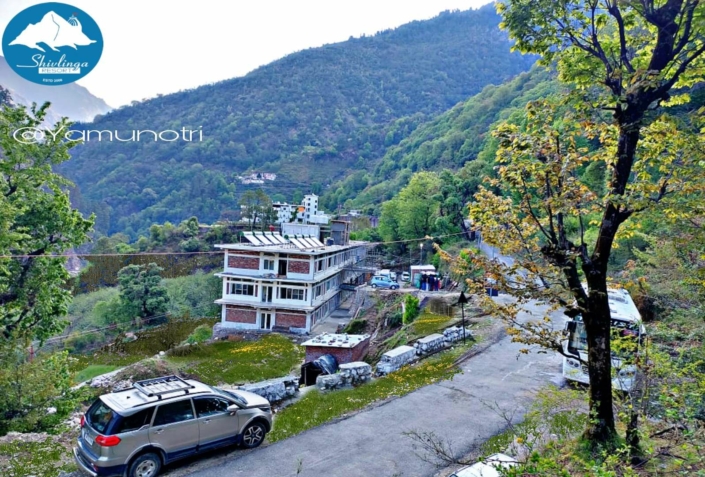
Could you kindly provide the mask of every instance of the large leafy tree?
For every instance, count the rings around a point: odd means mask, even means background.
[[[120,270],[118,276],[120,299],[124,308],[135,318],[149,319],[166,312],[168,307],[168,295],[166,287],[162,283],[161,273],[163,269],[153,262],[145,265],[130,265]]]
[[[71,295],[65,284],[70,277],[65,267],[66,258],[59,255],[86,242],[93,223],[93,217],[86,219],[77,211],[72,208],[66,191],[71,183],[52,171],[55,166],[69,159],[69,148],[73,143],[63,142],[59,131],[69,125],[65,121],[60,123],[40,141],[33,141],[46,115],[48,103],[30,114],[25,108],[13,108],[7,105],[0,107],[0,332],[5,340],[20,337],[28,339],[43,339],[62,329],[64,324],[61,318],[66,314]]]
[[[243,210],[243,214],[250,222],[251,231],[253,230],[258,222],[263,228],[273,220],[273,213],[272,202],[268,195],[261,189],[247,191],[243,194],[239,202]]]
[[[380,222],[382,223],[382,234],[386,240],[410,239],[424,237],[434,232],[435,228],[435,220],[439,215],[439,199],[437,195],[441,182],[437,174],[432,172],[419,172],[413,176],[406,187],[402,189],[397,197],[383,204]]]
[[[575,244],[558,234],[551,236],[542,251],[543,256],[572,275],[570,289],[584,318],[588,337],[591,406],[594,416],[586,435],[594,442],[607,442],[613,439],[615,428],[611,391],[610,316],[607,294],[608,261],[620,227],[641,207],[625,199],[635,170],[642,131],[654,121],[658,109],[664,102],[675,99],[686,100],[681,88],[702,80],[705,73],[703,54],[705,50],[705,4],[697,0],[508,0],[497,5],[504,24],[520,51],[541,54],[545,63],[556,62],[562,80],[574,84],[586,111],[611,111],[609,125],[614,128],[614,141],[605,160],[609,166],[608,192],[599,207],[598,230],[590,248],[584,243]],[[583,272],[587,283],[587,291],[582,287],[577,275],[578,268]],[[667,182],[656,198],[668,192]]]

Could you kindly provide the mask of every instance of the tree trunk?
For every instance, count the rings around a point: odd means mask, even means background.
[[[612,390],[610,331],[610,313],[608,301],[605,276],[589,277],[588,312],[583,315],[587,333],[588,349],[588,371],[590,382],[589,392],[591,417],[590,423],[585,432],[585,437],[590,441],[596,444],[607,444],[616,437]]]
[[[633,463],[635,464],[641,461],[641,455],[642,453],[640,445],[640,440],[638,430],[638,410],[633,407],[630,411],[629,423],[627,423],[626,436],[626,441],[629,448],[631,458]]]

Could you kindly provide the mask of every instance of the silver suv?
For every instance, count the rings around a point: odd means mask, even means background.
[[[183,380],[176,375],[136,382],[132,388],[100,396],[81,419],[81,431],[74,449],[74,455],[80,469],[91,476],[155,477],[164,465],[185,457],[226,445],[239,444],[247,448],[259,447],[272,425],[271,405],[266,399],[250,392],[220,389],[194,380]]]

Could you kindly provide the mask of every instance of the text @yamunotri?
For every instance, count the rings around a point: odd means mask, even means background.
[[[168,142],[182,141],[187,142],[203,142],[202,126],[194,130],[184,127],[179,130],[164,130],[160,131],[148,130],[114,131],[108,130],[68,130],[64,126],[56,131],[34,127],[26,127],[15,130],[12,135],[15,140],[24,144],[36,144],[42,142],[50,137],[56,140],[64,140],[74,142],[110,142],[114,141],[119,142],[161,141]]]

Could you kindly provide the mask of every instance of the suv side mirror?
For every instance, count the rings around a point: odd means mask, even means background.
[[[233,404],[229,406],[228,405],[227,410],[231,415],[234,414],[240,409],[238,405]]]

